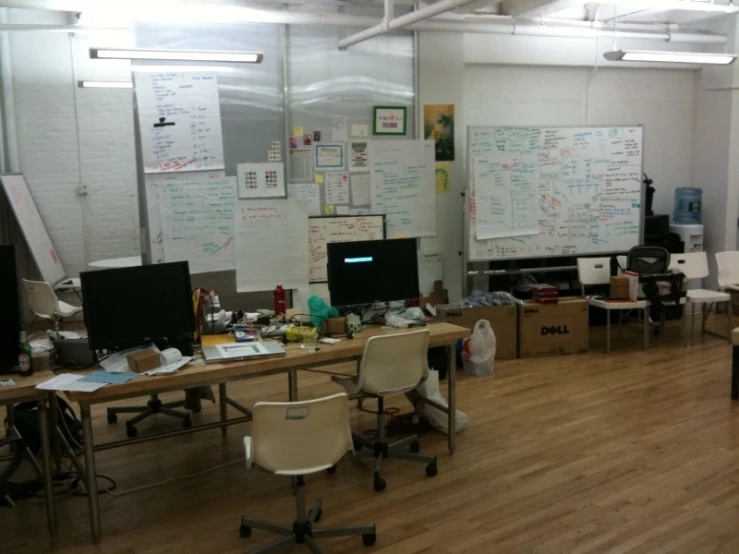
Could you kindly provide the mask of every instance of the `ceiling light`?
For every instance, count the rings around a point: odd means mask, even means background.
[[[133,83],[129,81],[78,81],[78,88],[98,88],[121,89],[133,89]]]
[[[90,48],[90,59],[147,60],[157,60],[199,62],[254,63],[261,63],[263,59],[263,53],[257,53],[230,51],[200,51],[166,50],[126,49],[104,48]]]
[[[614,61],[637,62],[652,62],[675,63],[709,65],[727,65],[733,63],[738,56],[734,54],[725,54],[684,52],[650,51],[618,50],[604,53],[605,60]]]

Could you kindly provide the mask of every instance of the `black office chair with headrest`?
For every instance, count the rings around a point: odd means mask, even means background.
[[[670,261],[670,253],[664,248],[656,246],[636,246],[629,251],[627,257],[627,269],[641,275],[649,275],[660,274],[668,272]]]

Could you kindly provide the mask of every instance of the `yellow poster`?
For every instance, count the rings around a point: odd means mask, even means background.
[[[323,184],[324,182],[324,176],[325,175],[316,173],[315,175],[314,173],[314,182],[318,184]]]
[[[455,107],[453,104],[424,105],[424,139],[435,141],[435,161],[455,161],[454,127]]]
[[[301,137],[304,135],[304,127],[302,126],[294,126],[292,136]]]
[[[449,193],[450,189],[450,164],[447,162],[443,163],[437,163],[435,171],[436,185],[436,190],[437,194]]]

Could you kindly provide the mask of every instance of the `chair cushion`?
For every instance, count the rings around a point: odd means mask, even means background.
[[[687,290],[687,297],[692,302],[700,302],[704,303],[709,302],[728,302],[732,299],[728,293],[714,291],[703,289]]]
[[[83,307],[74,306],[63,301],[59,300],[58,303],[58,315],[62,317],[69,317],[83,311]]]

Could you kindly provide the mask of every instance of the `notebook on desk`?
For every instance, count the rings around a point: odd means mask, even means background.
[[[271,356],[284,355],[285,350],[282,344],[277,341],[264,341],[260,342],[243,343],[231,342],[223,344],[217,344],[213,346],[203,346],[202,351],[206,364],[233,361],[241,361],[256,358]]]

